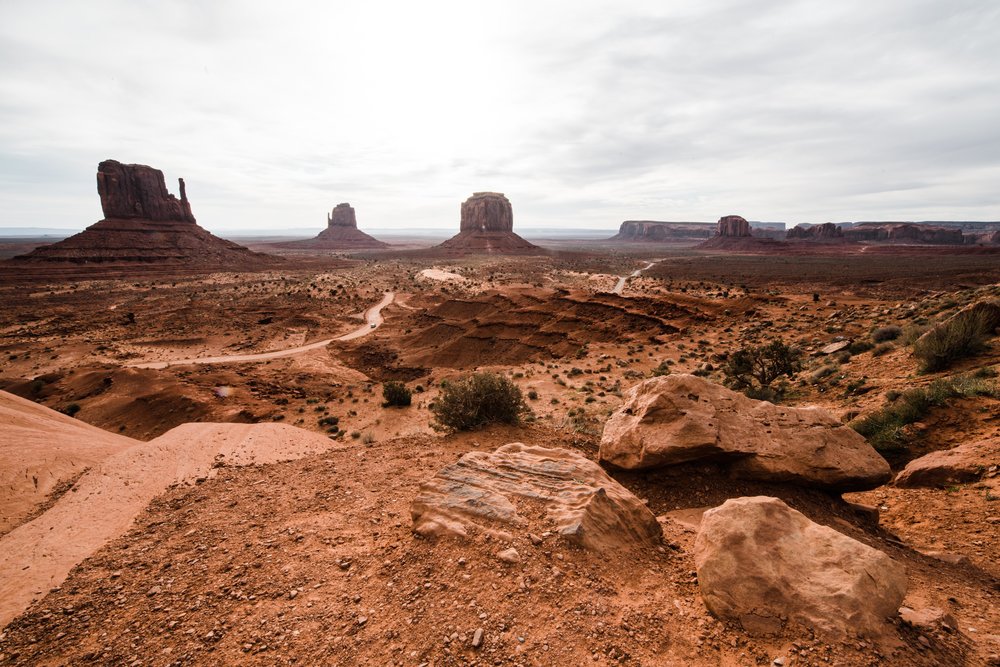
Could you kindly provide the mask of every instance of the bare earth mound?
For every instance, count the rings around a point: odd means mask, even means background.
[[[80,478],[69,492],[41,516],[15,529],[0,539],[0,626],[4,625],[27,607],[33,599],[60,584],[72,568],[106,543],[124,533],[147,504],[171,485],[189,483],[210,477],[219,467],[264,464],[299,458],[307,454],[323,451],[331,445],[329,439],[319,434],[286,425],[272,424],[199,424],[182,425],[147,443],[140,442],[105,459]]]
[[[0,462],[0,534],[4,534],[19,524],[52,493],[60,483],[72,479],[110,455],[140,443],[135,439],[113,434],[4,391],[0,391]]]

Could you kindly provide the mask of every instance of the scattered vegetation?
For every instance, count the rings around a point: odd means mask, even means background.
[[[921,419],[933,408],[946,405],[948,400],[959,397],[987,396],[1000,397],[1000,391],[990,379],[991,369],[984,369],[978,372],[935,381],[925,388],[914,388],[901,393],[893,392],[887,395],[888,404],[876,412],[852,422],[850,426],[867,439],[874,448],[882,453],[905,452],[908,448],[907,436],[904,427]]]
[[[889,325],[891,326],[879,327],[872,331],[871,336],[872,343],[881,343],[895,340],[901,336],[903,332],[901,327],[894,325]]]
[[[528,410],[520,390],[509,378],[489,372],[473,374],[460,380],[442,386],[442,391],[432,408],[435,419],[434,428],[438,430],[456,431],[473,430],[490,423],[518,424]]]
[[[791,378],[802,369],[802,353],[778,339],[766,345],[744,347],[730,354],[726,363],[722,368],[726,385],[740,391],[751,397],[766,400],[779,400],[784,392],[783,387],[771,387],[772,383],[782,377]]]
[[[411,391],[402,382],[396,381],[387,381],[383,387],[383,399],[384,397],[383,407],[395,406],[396,407],[406,407],[411,405],[412,395]]]
[[[951,366],[955,361],[978,354],[984,350],[988,338],[992,333],[996,325],[990,313],[984,310],[970,310],[951,319],[931,329],[913,344],[913,354],[921,361],[920,372],[927,373],[943,370]]]

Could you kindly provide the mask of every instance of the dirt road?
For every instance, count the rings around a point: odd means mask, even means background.
[[[152,362],[144,362],[129,364],[130,368],[163,369],[173,365],[239,363],[263,361],[295,355],[312,350],[322,348],[334,341],[350,341],[367,335],[383,324],[384,320],[381,314],[382,309],[392,303],[396,294],[392,292],[386,292],[380,302],[364,313],[365,323],[357,329],[340,337],[326,339],[298,347],[263,353],[243,355],[231,355]]]
[[[627,281],[631,278],[637,277],[644,271],[652,267],[657,261],[647,262],[646,266],[635,270],[629,275],[620,277],[612,291],[615,294],[621,295]]]

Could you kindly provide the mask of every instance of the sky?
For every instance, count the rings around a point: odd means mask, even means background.
[[[713,221],[726,214],[792,223],[859,220],[1000,220],[1000,4],[994,0],[753,0],[395,1],[195,0],[0,0],[0,226],[80,229],[102,218],[94,173],[104,158],[162,169],[173,194],[182,176],[198,223],[214,232],[322,228],[333,205],[350,201],[362,229],[458,229],[460,203],[475,191],[504,191],[513,204],[515,228],[612,229],[625,220]]]

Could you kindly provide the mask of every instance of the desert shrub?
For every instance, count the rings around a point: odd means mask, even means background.
[[[874,347],[871,353],[873,357],[877,357],[882,356],[896,348],[892,343],[885,342],[879,344]]]
[[[930,329],[930,326],[925,324],[915,323],[905,328],[902,335],[902,340],[905,345],[911,345],[925,333]]]
[[[901,336],[903,332],[901,327],[894,325],[888,325],[890,326],[881,327],[874,329],[871,334],[871,340],[875,343],[880,343],[895,340]]]
[[[751,391],[758,391],[769,388],[774,381],[781,377],[792,377],[802,369],[801,352],[778,339],[766,345],[758,346],[746,346],[730,354],[722,369],[727,386],[744,392]]]
[[[888,405],[864,417],[851,422],[850,426],[869,441],[874,448],[881,452],[899,452],[907,449],[904,427],[921,419],[933,408],[946,405],[949,400],[956,397],[993,396],[1000,394],[995,384],[986,378],[976,377],[975,373],[937,380],[925,388],[916,388],[901,392],[887,392]]]
[[[81,407],[78,403],[71,403],[67,405],[63,411],[67,415],[73,417],[80,411]]]
[[[383,386],[383,396],[384,400],[383,407],[387,407],[391,406],[402,407],[410,406],[412,396],[411,392],[402,382],[396,381],[388,381]]]
[[[493,373],[476,373],[445,386],[432,409],[435,417],[434,429],[454,431],[473,430],[493,422],[517,424],[528,410],[520,390],[511,380]]]
[[[993,331],[989,316],[981,312],[970,312],[964,316],[957,316],[931,329],[913,344],[913,354],[921,361],[920,372],[927,373],[942,370],[949,367],[957,360],[978,354],[985,348],[987,338]]]
[[[528,399],[533,400],[537,400],[539,396],[536,390],[530,390],[527,394]]]
[[[871,350],[874,346],[874,344],[868,340],[862,339],[860,340],[853,341],[847,349],[852,355],[857,355]]]

